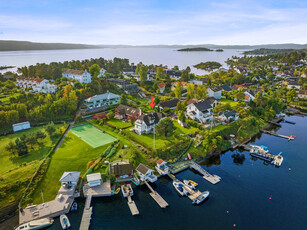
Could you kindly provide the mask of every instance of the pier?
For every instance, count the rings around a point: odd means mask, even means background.
[[[154,190],[153,189],[148,183],[145,179],[144,182],[151,191],[150,195],[158,204],[161,208],[166,208],[168,205],[168,203]]]
[[[214,184],[215,184],[219,182],[220,182],[221,178],[220,177],[216,175],[212,175],[205,170],[199,165],[196,163],[192,161],[190,163],[190,168],[192,168],[197,171],[204,176],[202,177],[211,183]]]
[[[139,213],[137,206],[136,206],[134,201],[132,199],[130,195],[128,195],[128,205],[133,216],[134,215],[138,215]]]
[[[261,130],[262,132],[267,134],[282,138],[290,140],[294,140],[295,138],[295,136],[289,135],[289,136],[273,133],[275,132],[265,130]]]
[[[87,196],[85,203],[85,205],[82,217],[80,226],[79,230],[88,230],[90,225],[90,223],[92,212],[92,207],[90,206],[92,197],[92,195],[88,195],[90,196]]]

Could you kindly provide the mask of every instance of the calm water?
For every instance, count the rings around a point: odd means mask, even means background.
[[[227,152],[217,159],[210,159],[203,163],[207,165],[214,163],[219,165],[204,166],[208,171],[221,176],[222,180],[219,184],[213,185],[206,181],[199,175],[189,169],[175,176],[181,180],[191,179],[199,183],[198,187],[201,191],[210,190],[210,198],[204,203],[198,206],[193,206],[187,197],[179,197],[175,191],[170,180],[166,177],[161,178],[155,183],[154,188],[170,205],[164,211],[156,204],[149,194],[149,190],[145,187],[134,188],[134,199],[140,212],[140,216],[132,216],[128,207],[126,198],[122,197],[121,193],[114,197],[102,198],[93,198],[92,202],[94,213],[92,217],[91,229],[146,229],[151,230],[160,229],[234,229],[233,224],[236,224],[236,229],[307,229],[307,189],[306,180],[307,170],[306,166],[307,158],[307,142],[306,133],[307,125],[306,118],[291,116],[287,120],[296,121],[296,126],[284,123],[278,133],[297,136],[295,141],[288,142],[287,140],[264,134],[253,143],[266,145],[274,153],[283,152],[284,161],[281,167],[277,168],[271,165],[266,165],[260,160],[253,161],[248,152],[242,152],[245,156],[245,160],[242,165],[235,164],[231,156],[233,152]],[[72,225],[72,229],[79,229],[84,204],[84,200],[79,200],[79,211],[68,215]],[[61,229],[58,217],[51,229]]]
[[[162,64],[171,67],[178,65],[180,69],[190,66],[192,71],[197,74],[205,73],[204,71],[193,68],[193,66],[201,62],[212,61],[220,62],[226,68],[227,66],[224,62],[233,56],[242,56],[243,50],[225,49],[224,52],[179,52],[174,48],[106,48],[104,49],[91,49],[69,50],[55,50],[33,51],[22,51],[0,52],[0,66],[15,66],[19,67],[31,65],[38,63],[60,62],[74,60],[79,60],[102,57],[106,59],[113,59],[114,57],[123,58],[128,58],[130,62],[136,64],[140,62],[148,65],[153,64],[159,65]],[[4,72],[12,70],[16,70],[16,68],[0,71]]]

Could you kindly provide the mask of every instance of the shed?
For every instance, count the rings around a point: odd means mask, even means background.
[[[81,172],[64,172],[60,180],[61,183],[72,185],[77,185],[78,181],[79,181],[80,173]]]
[[[99,173],[95,173],[87,175],[88,186],[89,185],[91,187],[97,186],[101,185],[101,174]]]
[[[25,121],[27,122],[17,123],[12,125],[13,131],[15,132],[27,129],[30,129],[31,128],[30,123],[31,122]]]

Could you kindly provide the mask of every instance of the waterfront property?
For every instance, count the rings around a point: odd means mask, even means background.
[[[157,162],[156,167],[155,165],[156,170],[161,174],[159,175],[165,175],[169,173],[169,167],[167,166],[167,162],[163,161],[165,160],[159,159]]]
[[[162,113],[153,112],[148,114],[139,116],[138,120],[135,122],[135,126],[134,129],[135,133],[139,134],[139,135],[152,133],[154,129],[154,126],[159,123],[160,120],[164,118],[164,114]]]
[[[204,100],[194,103],[189,104],[187,107],[186,113],[188,117],[201,123],[208,122],[212,120],[212,113],[211,115],[212,110],[215,106],[218,103],[216,99],[212,97],[211,97]]]
[[[67,69],[63,71],[62,76],[67,78],[76,80],[80,82],[80,83],[84,83],[87,84],[92,82],[92,78],[90,73],[85,69],[86,70],[77,70]]]
[[[83,188],[83,192],[85,197],[91,196],[92,197],[96,197],[111,196],[112,194],[111,184],[110,180],[105,181],[102,181],[100,173],[95,173],[87,175],[87,182],[89,183],[84,184]]]
[[[30,122],[26,121],[26,122],[17,123],[12,125],[13,131],[15,132],[23,130],[30,129],[31,127]]]
[[[234,110],[230,110],[232,111],[227,111],[219,113],[219,118],[220,120],[225,122],[227,123],[238,120],[239,118],[239,114]]]
[[[84,100],[85,104],[86,105],[88,109],[99,108],[106,107],[111,105],[115,105],[119,103],[120,96],[107,91],[107,93],[103,94],[96,95],[88,98]]]
[[[141,181],[149,181],[153,183],[153,182],[157,181],[157,176],[153,173],[154,171],[147,166],[141,163],[141,165],[140,163],[136,169],[136,171],[137,171]]]
[[[134,177],[134,170],[133,166],[129,163],[129,160],[125,159],[123,160],[119,160],[112,162],[109,163],[109,172],[110,174],[114,174],[116,176],[116,180],[119,182],[126,181],[131,181]]]
[[[34,78],[17,78],[16,80],[16,84],[19,88],[24,89],[30,88],[31,89],[35,92],[46,93],[54,93],[57,91],[57,87],[55,84],[51,84],[48,79]]]

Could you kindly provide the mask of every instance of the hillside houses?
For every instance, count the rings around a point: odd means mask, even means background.
[[[221,86],[212,86],[207,89],[208,95],[209,97],[213,97],[217,99],[221,99],[221,95],[222,91],[223,90]]]
[[[55,84],[51,84],[48,79],[34,78],[17,78],[15,84],[22,89],[26,89],[29,88],[33,90],[34,92],[47,93],[54,93],[57,91],[57,87]]]
[[[139,116],[138,120],[136,120],[134,129],[135,133],[136,133],[139,135],[152,133],[154,129],[154,126],[159,123],[160,120],[164,118],[164,114],[155,112],[153,112],[151,113]]]
[[[63,71],[62,76],[67,78],[76,80],[80,82],[80,83],[84,83],[87,84],[92,82],[91,75],[86,69],[84,70],[79,70],[67,69]]]
[[[202,78],[198,79],[194,79],[189,81],[189,83],[191,83],[197,85],[204,85],[208,84],[209,80],[208,78]]]
[[[232,111],[227,111],[219,113],[219,117],[218,118],[222,121],[226,122],[227,123],[238,120],[239,118],[239,114],[234,110],[230,110]]]
[[[208,122],[210,122],[212,118],[212,113],[211,115],[212,110],[217,104],[218,103],[216,99],[212,97],[211,97],[204,100],[194,103],[192,103],[188,105],[186,110],[186,114],[188,117],[201,123]]]
[[[124,91],[125,93],[130,94],[137,94],[139,92],[139,88],[137,84],[131,83],[130,82],[130,81],[124,79],[114,78],[109,78],[107,81],[114,83],[116,85]]]
[[[160,93],[163,94],[164,93],[166,84],[162,82],[157,85],[159,90],[160,90]]]
[[[129,120],[133,120],[133,121],[137,120],[140,115],[142,115],[142,113],[141,109],[134,108],[129,106],[120,104],[115,110],[114,112],[115,114],[115,118],[118,119],[126,121]]]
[[[169,77],[173,79],[178,80],[181,78],[182,72],[178,70],[165,70],[165,72]]]
[[[176,98],[163,102],[160,102],[159,104],[159,108],[162,110],[166,108],[170,108],[168,109],[172,110],[176,109],[176,107],[178,103],[180,100]]]
[[[307,90],[299,90],[298,94],[298,98],[303,99],[307,99]]]
[[[105,107],[112,105],[115,105],[119,103],[120,96],[107,91],[107,93],[93,96],[88,98],[84,100],[85,104],[86,105],[88,109],[98,108]]]

